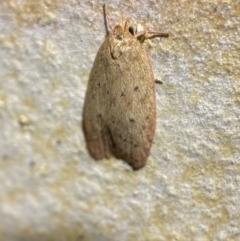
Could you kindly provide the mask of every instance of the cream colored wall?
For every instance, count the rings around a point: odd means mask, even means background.
[[[157,86],[158,119],[155,139],[149,160],[145,168],[135,172],[120,160],[111,159],[100,162],[93,161],[86,150],[81,124],[82,108],[89,75],[95,55],[105,36],[102,12],[102,2],[81,0],[63,1],[43,0],[7,1],[0,1],[0,184],[0,232],[1,240],[21,241],[30,240],[84,241],[176,240],[180,241],[193,240],[201,241],[216,240],[240,240],[240,120],[240,71],[239,67],[240,39],[239,26],[240,10],[238,1],[167,1],[163,0],[143,1],[124,1],[118,6],[119,1],[113,0],[105,1],[112,22],[117,23],[123,15],[152,30],[164,31],[171,35],[168,39],[155,39],[145,44],[152,59],[155,77],[165,83]]]

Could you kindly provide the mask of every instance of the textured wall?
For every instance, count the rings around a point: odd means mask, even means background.
[[[155,77],[163,81],[164,85],[157,85],[157,96],[158,114],[156,134],[150,157],[145,168],[135,172],[126,164],[119,160],[112,159],[99,162],[92,160],[86,149],[81,124],[82,108],[89,75],[95,55],[105,36],[101,2],[82,0],[59,1],[47,0],[2,0],[0,5],[0,236],[3,241],[67,240],[81,241],[179,240],[177,241],[240,240],[240,72],[240,34],[239,30],[240,14],[239,1],[222,0],[204,1],[171,1],[163,0],[141,1],[123,1],[120,6],[117,0],[105,0],[112,23],[118,23],[124,15],[150,29],[168,32],[171,36],[167,39],[156,39],[147,42],[146,46],[153,62]]]

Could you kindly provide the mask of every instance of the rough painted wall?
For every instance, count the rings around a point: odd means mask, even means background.
[[[103,1],[98,2],[83,0],[58,1],[48,0],[1,0],[0,5],[0,236],[2,241],[43,241],[47,240],[100,241],[160,240],[197,241],[240,240],[240,40],[240,2],[231,0],[195,1],[186,0],[174,1],[161,0],[143,1],[128,1],[106,0],[109,16],[113,23],[118,23],[124,15],[150,29],[168,32],[171,36],[167,39],[156,39],[147,42],[146,46],[153,62],[155,77],[163,81],[164,85],[157,85],[157,97],[158,115],[155,139],[148,162],[145,168],[135,172],[120,160],[113,159],[96,162],[88,155],[81,126],[81,117],[87,82],[94,58],[100,45],[104,41],[105,31],[102,12]]]

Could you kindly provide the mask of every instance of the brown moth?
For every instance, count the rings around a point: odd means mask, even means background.
[[[89,152],[92,157],[97,160],[108,158],[112,155],[127,162],[135,170],[144,166],[149,155],[155,131],[156,121],[156,107],[155,82],[149,57],[142,43],[147,39],[158,37],[169,37],[164,33],[145,31],[138,34],[126,18],[122,23],[111,29],[112,31],[107,36],[100,48],[95,59],[88,84],[83,113],[83,128]],[[104,10],[105,22],[107,28],[107,21],[105,7]]]

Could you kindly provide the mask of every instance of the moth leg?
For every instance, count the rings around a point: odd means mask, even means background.
[[[161,80],[155,79],[155,83],[158,84],[163,84],[163,82]]]

